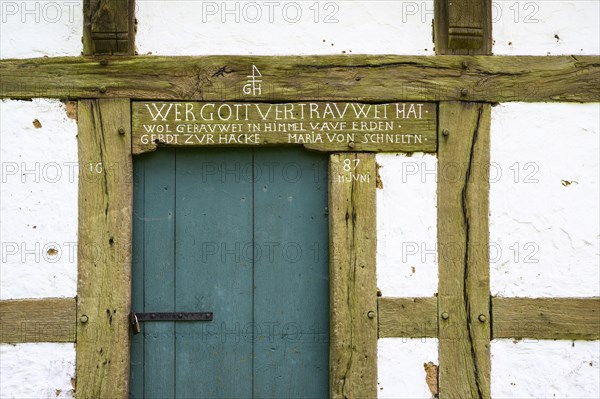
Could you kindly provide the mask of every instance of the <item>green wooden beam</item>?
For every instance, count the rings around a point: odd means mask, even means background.
[[[439,258],[438,310],[439,314],[439,332],[440,394],[447,397],[490,398],[490,316],[489,227],[488,223],[489,199],[489,183],[486,173],[490,160],[490,105],[459,102],[440,103],[439,120],[441,134],[439,139],[438,158],[438,169],[445,172],[438,177],[437,219]]]
[[[492,339],[587,340],[600,340],[600,297],[584,298],[519,298],[491,297]],[[378,302],[379,337],[399,337],[410,338],[437,337],[437,297],[407,298],[381,297]]]
[[[75,298],[44,298],[40,299],[29,299],[0,301],[0,343],[47,342],[75,342],[75,335],[76,305]]]
[[[211,146],[281,146],[298,145],[310,150],[331,152],[335,151],[392,152],[435,152],[437,148],[437,105],[433,103],[399,103],[367,104],[340,102],[302,102],[283,104],[239,102],[218,103],[210,102],[132,102],[132,153],[137,154],[156,150],[160,146],[194,147]]]
[[[492,299],[493,327],[492,338],[508,338],[521,339],[525,338],[540,339],[589,340],[600,340],[600,298],[505,298],[497,297]]]
[[[437,311],[438,301],[436,297],[411,298],[382,297],[378,299],[378,336],[381,338],[394,337],[417,338],[436,338],[438,335],[438,322]]]
[[[358,398],[375,398],[377,394],[377,296],[375,263],[376,259],[376,165],[374,154],[356,153],[340,153],[330,155],[329,172],[329,216],[330,250],[330,398],[335,399]]]
[[[108,100],[81,100],[78,104],[78,157],[82,172],[79,177],[78,271],[77,304],[77,395],[78,399],[97,398],[126,398],[128,394],[129,372],[129,324],[128,317],[131,305],[132,190],[132,166],[130,124],[131,113],[129,100],[112,99]]]
[[[0,98],[56,97],[61,98],[119,98],[167,100],[284,102],[312,100],[374,102],[459,100],[494,103],[512,101],[537,102],[541,101],[600,102],[600,56],[594,56],[384,56],[307,56],[269,57],[230,56],[182,57],[122,57],[107,59],[99,57],[38,58],[0,61]],[[243,89],[254,64],[262,73],[262,93],[256,96],[245,95]]]

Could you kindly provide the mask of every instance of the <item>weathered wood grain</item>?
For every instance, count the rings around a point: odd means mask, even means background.
[[[437,303],[437,297],[410,298],[382,297],[378,299],[378,334],[379,338],[394,337],[417,338],[434,338],[438,336]]]
[[[330,397],[335,398],[373,398],[377,396],[377,296],[375,265],[376,255],[376,167],[374,154],[361,153],[331,154],[329,168],[329,212],[330,234],[330,299],[331,303],[330,338]],[[354,180],[352,176],[368,176],[369,180]]]
[[[473,55],[491,55],[492,51],[492,0],[434,0],[434,39],[436,54]]]
[[[76,330],[76,305],[75,298],[46,298],[42,299],[32,299],[0,301],[0,343],[45,342],[75,342]]]
[[[130,147],[130,100],[81,100],[78,105],[78,144],[80,172],[79,183],[78,270],[78,286],[77,309],[78,320],[77,335],[77,398],[126,398],[128,394],[129,370],[129,331],[128,314],[130,310],[130,298],[132,223],[132,169]]]
[[[133,102],[132,107],[132,153],[137,154],[155,150],[159,146],[248,146],[299,145],[311,150],[326,151],[354,151],[435,152],[437,145],[437,107],[435,103],[399,103],[377,104],[312,102],[277,104],[266,103],[156,102]]]
[[[493,297],[492,302],[493,326],[493,338],[510,338],[521,339],[525,338],[538,339],[594,340],[600,339],[600,298],[511,298]]]
[[[515,298],[491,297],[492,338],[536,339],[595,340],[600,339],[600,298]],[[409,338],[430,337],[437,337],[437,302],[437,298],[399,298],[383,297],[378,300],[379,337],[405,337]]]
[[[461,101],[500,102],[514,101],[537,102],[541,101],[600,102],[600,56],[594,56],[411,56],[355,56],[258,57],[254,56],[159,57],[119,57],[102,66],[100,57],[43,58],[0,61],[0,98],[56,97],[61,98],[124,98],[158,100],[241,101],[264,101],[275,102],[312,100],[373,102],[457,100]],[[242,89],[253,64],[263,72],[263,88],[261,96],[246,96]]]
[[[452,102],[440,104],[439,116],[441,133],[438,152],[438,222],[439,283],[438,290],[439,336],[440,393],[443,397],[458,398],[490,398],[490,333],[489,233],[488,220],[489,198],[489,182],[485,172],[489,164],[490,139],[489,134],[491,108],[489,104]]]
[[[135,24],[134,11],[134,0],[84,0],[83,7],[84,18],[83,41],[84,55],[100,54],[113,55],[134,55],[134,49]]]

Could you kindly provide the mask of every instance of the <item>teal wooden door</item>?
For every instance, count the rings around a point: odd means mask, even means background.
[[[161,149],[155,153],[138,157],[134,162],[134,197],[132,309],[137,312],[214,312],[213,320],[208,322],[146,322],[141,325],[142,333],[132,336],[130,398],[328,398],[329,311],[328,231],[327,216],[327,159],[324,155],[305,152],[299,149],[217,149]]]

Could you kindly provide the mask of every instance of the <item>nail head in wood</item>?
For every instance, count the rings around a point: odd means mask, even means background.
[[[443,312],[441,315],[441,318],[445,320],[448,320],[449,318],[449,314],[447,312]]]
[[[107,90],[105,86],[101,86],[99,89],[99,92],[102,93],[106,93]]]
[[[84,315],[80,316],[80,322],[83,323],[87,323],[88,321],[89,320],[87,315]]]
[[[375,318],[375,312],[373,311],[369,311],[367,314],[367,316],[371,319]]]
[[[486,322],[487,318],[485,315],[481,314],[480,314],[478,318],[481,323]]]
[[[100,65],[105,66],[109,65],[108,64],[108,60],[104,59],[103,58],[100,62]]]
[[[444,137],[448,137],[449,135],[449,130],[445,129],[442,131],[442,133]]]
[[[348,147],[351,148],[355,148],[355,143],[351,141],[351,142],[348,143]]]
[[[468,90],[466,88],[462,88],[460,94],[462,95],[460,96],[466,97],[468,94]]]
[[[118,132],[120,135],[124,135],[125,133],[125,129],[122,127],[121,126],[118,130]]]

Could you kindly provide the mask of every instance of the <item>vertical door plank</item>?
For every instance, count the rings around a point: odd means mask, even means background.
[[[247,398],[252,396],[252,353],[253,335],[252,312],[252,153],[250,149],[210,149],[197,150],[177,149],[177,167],[176,183],[177,187],[176,262],[176,299],[178,311],[214,311],[214,320],[209,322],[176,323],[177,356],[176,381],[178,398]]]
[[[144,160],[148,157],[137,157],[133,163],[133,211],[132,226],[133,232],[132,241],[132,310],[139,311],[144,311],[144,271],[145,249],[144,244],[145,200],[145,164]],[[136,399],[144,398],[144,334],[132,335],[131,342],[130,377],[129,398]]]
[[[375,265],[376,253],[376,182],[375,159],[374,154],[356,153],[343,153],[330,155],[329,175],[330,269],[331,326],[330,339],[330,397],[335,398],[373,398],[377,396],[377,306]]]
[[[173,312],[177,310],[175,304],[175,227],[176,222],[175,195],[175,150],[163,149],[144,160],[145,171],[143,241],[145,252],[143,281],[144,287],[144,312]],[[175,398],[175,322],[143,322],[142,327],[144,339],[144,391],[146,397]]]
[[[440,137],[438,155],[438,230],[439,276],[438,310],[440,314],[439,331],[440,393],[442,397],[455,398],[490,398],[490,326],[489,245],[488,238],[489,182],[487,173],[489,166],[489,146],[490,104],[450,102],[440,104],[440,132],[448,131]]]
[[[320,398],[328,396],[329,316],[329,289],[327,199],[327,155],[307,152],[300,148],[286,149],[273,148],[255,150],[254,185],[254,286],[254,320],[257,335],[254,346],[254,383],[253,398]]]
[[[128,315],[130,306],[132,199],[132,181],[130,118],[130,101],[125,99],[109,100],[80,100],[78,108],[78,156],[80,168],[79,185],[78,280],[77,315],[79,321],[77,331],[77,398],[127,398],[129,375],[129,330]]]

